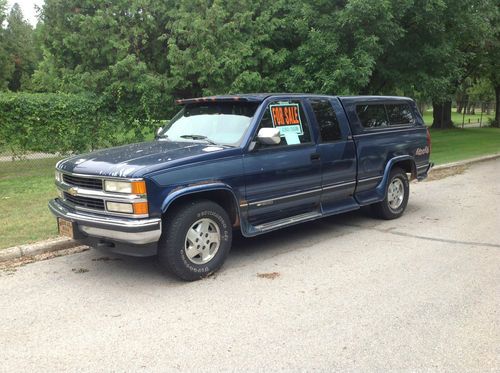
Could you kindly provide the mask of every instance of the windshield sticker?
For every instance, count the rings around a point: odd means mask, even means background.
[[[298,135],[303,135],[303,131],[302,124],[300,116],[299,104],[289,103],[281,103],[276,104],[271,104],[270,109],[272,121],[275,128],[279,128],[281,136],[284,136],[288,133],[292,133]]]

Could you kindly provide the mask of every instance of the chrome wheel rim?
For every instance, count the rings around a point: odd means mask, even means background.
[[[188,230],[185,239],[185,252],[188,259],[193,263],[198,265],[202,265],[207,263],[213,259],[220,247],[221,237],[218,225],[212,220],[208,218],[204,218],[197,220]]]
[[[388,188],[387,194],[387,198],[389,206],[392,210],[396,210],[402,205],[404,197],[404,186],[402,180],[398,178],[393,179]]]

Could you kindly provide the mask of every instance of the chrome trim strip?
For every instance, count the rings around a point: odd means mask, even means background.
[[[160,239],[161,234],[161,230],[156,230],[137,233],[138,232],[124,232],[105,229],[87,226],[83,225],[79,225],[78,228],[90,236],[110,239],[124,242],[134,244],[146,244],[156,242]]]
[[[54,215],[74,221],[92,223],[99,223],[112,226],[131,228],[146,227],[154,226],[161,223],[161,219],[157,218],[143,219],[123,219],[104,216],[98,216],[74,213],[67,210],[64,205],[62,205],[56,200],[51,200],[49,203],[49,208]]]
[[[326,186],[324,187],[315,189],[308,191],[301,192],[285,196],[279,197],[272,199],[263,200],[247,203],[240,204],[240,207],[244,207],[251,206],[261,207],[274,204],[274,202],[284,199],[293,198],[297,196],[325,191],[326,190],[342,187],[354,184],[357,182],[355,181],[348,182],[343,182]]]
[[[259,202],[255,205],[258,207],[266,206],[274,204],[274,200],[265,200],[267,201]]]
[[[71,185],[64,182],[60,182],[56,180],[56,185],[61,191],[67,192],[71,189],[76,192],[75,196],[80,196],[84,197],[104,199],[111,202],[146,202],[147,200],[146,195],[128,194],[117,193],[113,193],[80,187]]]
[[[283,199],[287,199],[302,195],[314,193],[319,192],[321,192],[321,188],[317,189],[301,192],[285,196],[278,197],[273,199],[268,199],[249,203],[249,206],[257,205],[257,206],[261,205],[262,206],[272,204],[276,201],[282,200]]]
[[[381,179],[384,177],[382,176],[378,176],[374,177],[366,178],[358,180],[358,183],[360,183],[376,180]]]
[[[94,179],[107,180],[129,181],[140,181],[144,179],[142,178],[131,178],[112,176],[95,175],[83,174],[74,173],[64,170],[57,168],[57,164],[56,166],[56,170],[64,174],[71,176],[86,178]]]
[[[329,185],[322,188],[323,192],[325,190],[333,189],[350,185],[356,184],[356,181],[352,181],[350,182],[345,182],[334,184]]]

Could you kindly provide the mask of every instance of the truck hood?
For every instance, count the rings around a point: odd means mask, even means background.
[[[73,156],[58,163],[57,168],[64,171],[81,174],[95,175],[113,177],[140,177],[144,174],[151,171],[180,163],[180,161],[195,161],[195,160],[212,157],[217,153],[236,149],[220,146],[208,145],[204,143],[161,141],[154,141],[127,145],[105,149],[81,155]]]

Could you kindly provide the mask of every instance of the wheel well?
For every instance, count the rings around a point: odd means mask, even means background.
[[[212,201],[218,204],[227,212],[232,223],[233,227],[238,227],[240,223],[237,205],[234,196],[230,191],[226,190],[213,190],[209,191],[195,192],[183,195],[175,199],[168,207],[164,214],[168,211],[178,208],[182,205],[199,199],[208,200]]]
[[[406,159],[408,160],[404,160],[396,162],[391,168],[398,167],[402,169],[407,173],[411,174],[411,180],[415,179],[417,176],[415,163],[410,159]]]

